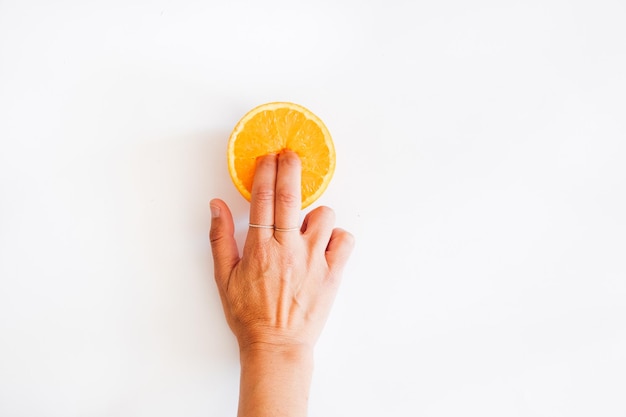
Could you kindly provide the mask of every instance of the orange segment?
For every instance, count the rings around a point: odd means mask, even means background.
[[[256,158],[271,153],[278,153],[287,149],[294,151],[300,156],[302,167],[302,208],[307,207],[320,197],[327,187],[335,171],[335,151],[331,136],[323,122],[309,110],[297,104],[285,102],[276,102],[261,105],[251,110],[238,122],[230,136],[227,150],[229,174],[240,193],[249,201],[251,197],[252,182],[255,168]]]

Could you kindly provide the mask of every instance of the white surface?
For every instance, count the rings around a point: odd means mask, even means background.
[[[246,224],[247,204],[232,187],[225,165],[226,138],[237,120],[251,107],[269,100],[291,100],[309,107],[326,122],[336,142],[339,163],[333,183],[319,202],[334,207],[339,224],[355,233],[358,244],[318,350],[310,416],[626,416],[626,46],[626,4],[622,1],[262,2],[162,1],[0,1],[0,414],[4,416],[235,416],[238,378],[238,359],[234,339],[226,326],[213,283],[207,232],[209,224],[208,200],[219,195],[231,205],[240,225]]]

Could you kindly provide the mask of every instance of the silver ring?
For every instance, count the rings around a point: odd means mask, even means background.
[[[298,231],[300,230],[300,227],[284,228],[282,228],[274,227],[275,231],[281,232]]]
[[[255,228],[270,229],[274,229],[274,226],[272,225],[265,225],[255,224],[249,223],[249,227]]]

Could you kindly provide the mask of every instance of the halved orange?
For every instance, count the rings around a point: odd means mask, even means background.
[[[267,154],[276,154],[288,149],[297,153],[301,160],[302,170],[301,188],[302,194],[302,208],[307,207],[320,197],[328,186],[335,170],[335,153],[333,141],[328,130],[320,118],[301,105],[287,102],[274,102],[261,105],[251,110],[238,122],[230,136],[227,151],[229,173],[237,189],[250,202],[253,177],[257,158]]]

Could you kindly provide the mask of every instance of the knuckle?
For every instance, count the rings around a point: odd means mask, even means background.
[[[317,209],[318,211],[320,216],[334,221],[335,217],[335,213],[333,209],[327,206],[321,206]]]
[[[301,204],[300,199],[298,195],[292,191],[288,189],[281,189],[277,191],[276,198],[277,202],[289,207],[297,207]]]
[[[262,274],[265,271],[269,270],[273,264],[271,255],[266,244],[267,243],[257,241],[250,244],[247,244],[244,250],[244,254],[245,264],[253,270]]]
[[[220,235],[218,230],[215,228],[211,228],[209,232],[209,239],[212,244],[220,239]]]
[[[352,248],[355,244],[355,237],[350,233],[344,230],[342,230],[342,232],[340,236],[340,242],[344,245],[350,248]]]
[[[256,200],[262,203],[266,203],[275,201],[274,200],[275,195],[275,191],[272,188],[268,187],[260,187],[260,188],[256,190],[255,197]]]
[[[263,248],[258,247],[255,253],[255,257],[254,261],[256,265],[256,269],[263,275],[267,273],[271,269],[273,265],[272,258],[268,252]]]

